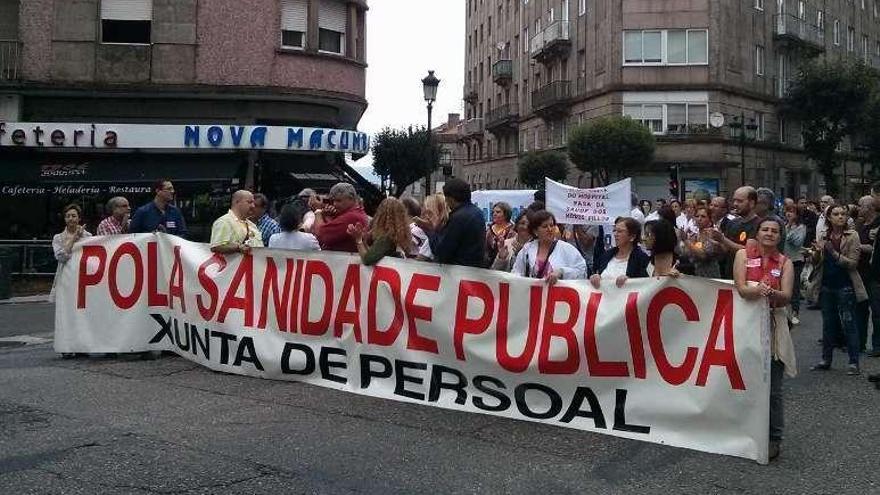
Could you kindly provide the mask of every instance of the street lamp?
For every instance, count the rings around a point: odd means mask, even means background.
[[[441,165],[443,174],[446,179],[450,178],[453,174],[452,159],[453,161],[452,153],[447,149],[443,149],[439,157],[439,164]]]
[[[434,70],[429,70],[427,76],[422,79],[424,98],[427,104],[428,127],[427,125],[429,151],[433,150],[432,143],[433,139],[432,132],[432,126],[431,122],[433,102],[436,100],[437,91],[440,81],[434,74]],[[431,171],[427,171],[425,178],[425,198],[430,194]],[[433,162],[433,157],[429,155],[429,159]]]
[[[743,111],[740,116],[734,116],[732,121],[729,126],[733,132],[733,137],[739,141],[741,154],[741,185],[745,187],[746,183],[745,150],[746,142],[754,140],[758,126],[755,122],[755,118],[750,118],[748,123],[745,123],[745,116]]]

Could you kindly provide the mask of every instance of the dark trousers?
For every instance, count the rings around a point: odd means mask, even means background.
[[[849,358],[849,364],[859,365],[859,338],[855,315],[856,299],[854,290],[850,287],[839,289],[830,289],[823,287],[820,296],[823,321],[823,331],[822,360],[829,365],[832,363],[833,353],[836,344],[842,340],[846,345]]]
[[[771,363],[770,402],[769,414],[770,412],[769,433],[769,439],[772,441],[782,441],[784,428],[784,404],[783,389],[784,365],[780,360],[773,359]]]
[[[805,263],[804,261],[795,261],[793,263],[795,274],[791,303],[792,312],[796,314],[799,313],[801,293],[801,278]]]
[[[866,349],[868,333],[868,324],[870,320],[873,329],[872,340],[872,349],[876,351],[880,349],[880,282],[874,280],[869,279],[864,280],[866,289],[868,294],[868,300],[858,303],[857,308],[857,325],[859,336],[860,351]]]

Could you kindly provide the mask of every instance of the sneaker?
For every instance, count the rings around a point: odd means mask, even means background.
[[[880,349],[874,349],[866,354],[869,356],[870,357],[880,357]]]
[[[769,460],[773,460],[777,458],[780,454],[781,449],[780,441],[774,440],[770,440],[769,444],[768,453]]]
[[[809,369],[812,371],[827,371],[831,369],[831,364],[824,361],[820,361],[820,362],[814,365]]]
[[[791,324],[794,325],[799,325],[800,323],[800,321],[797,315],[793,315],[791,319]]]
[[[850,364],[848,366],[846,374],[849,376],[855,376],[860,374],[860,370],[858,365],[856,364]]]

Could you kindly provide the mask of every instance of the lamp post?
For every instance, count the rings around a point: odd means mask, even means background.
[[[732,121],[729,125],[734,132],[734,137],[740,142],[741,161],[740,165],[741,179],[741,186],[746,186],[745,150],[745,146],[747,142],[753,140],[758,127],[754,118],[750,119],[748,124],[745,123],[745,116],[743,111],[740,116],[734,116]]]
[[[431,122],[432,118],[432,110],[433,104],[436,99],[437,91],[440,81],[434,74],[434,70],[429,70],[427,76],[422,79],[424,98],[427,103],[427,111],[428,123],[427,127],[429,152],[429,158],[433,164],[432,148],[433,143],[432,126]],[[431,171],[427,171],[425,178],[425,198],[430,194]]]

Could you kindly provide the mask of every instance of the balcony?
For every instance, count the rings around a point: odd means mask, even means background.
[[[0,81],[18,81],[21,77],[21,43],[16,40],[0,40]]]
[[[530,41],[530,51],[531,57],[539,61],[544,62],[548,61],[560,55],[567,53],[571,49],[570,30],[570,24],[568,20],[558,21],[551,24],[541,32],[535,35]]]
[[[546,85],[532,92],[531,97],[533,110],[543,117],[552,117],[568,113],[572,96],[572,85],[571,81],[557,81]]]
[[[473,105],[478,101],[479,96],[477,91],[475,87],[465,86],[463,92],[463,100],[467,103]]]
[[[774,95],[778,98],[782,99],[787,97],[791,89],[793,84],[793,80],[785,78],[774,77],[772,80],[773,84],[773,89]]]
[[[513,80],[513,64],[512,60],[499,60],[493,64],[492,71],[493,81],[497,84],[504,86],[508,85]]]
[[[463,125],[463,136],[466,138],[482,138],[485,129],[484,122],[484,118],[473,118],[465,121]]]
[[[486,128],[492,133],[497,134],[516,130],[518,121],[519,113],[518,104],[512,103],[494,108],[488,112],[485,120]]]
[[[708,126],[705,124],[669,124],[665,133],[658,137],[659,139],[668,140],[691,139],[711,139],[713,138],[718,139],[722,137],[722,133],[721,129]]]
[[[825,51],[825,34],[823,29],[809,23],[805,20],[790,14],[778,14],[774,16],[774,38],[782,44],[811,51],[815,54]]]

